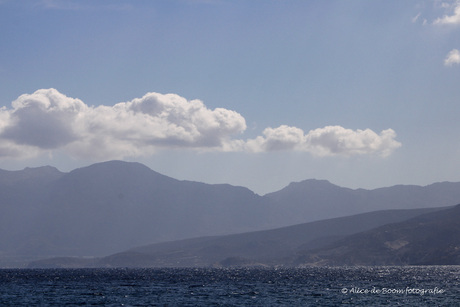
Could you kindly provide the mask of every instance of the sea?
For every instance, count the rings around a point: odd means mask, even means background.
[[[285,268],[181,268],[145,269],[0,269],[0,306],[340,306],[344,305],[355,306],[460,306],[460,266],[411,266],[409,267],[322,267],[289,269]]]

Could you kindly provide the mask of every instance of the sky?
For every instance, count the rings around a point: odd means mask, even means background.
[[[371,189],[399,184],[425,185],[442,181],[460,181],[460,1],[382,0],[325,1],[265,0],[167,0],[146,1],[98,0],[0,0],[0,168],[10,170],[50,165],[65,171],[112,159],[141,162],[154,170],[177,179],[244,186],[261,195],[281,189],[291,182],[314,178],[327,180],[342,187]]]

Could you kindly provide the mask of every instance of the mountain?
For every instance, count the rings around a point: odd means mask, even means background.
[[[264,207],[264,199],[245,188],[226,185],[212,185],[187,181],[181,181],[156,173],[142,164],[111,161],[81,168],[36,185],[41,188],[31,197],[23,198],[25,191],[19,195],[11,195],[10,200],[1,203],[5,220],[10,220],[8,227],[4,226],[0,250],[19,255],[58,255],[101,256],[138,245],[193,236],[239,232],[271,227],[269,213]],[[49,176],[42,172],[42,178]]]
[[[290,265],[290,259],[300,251],[305,251],[327,245],[349,235],[364,231],[387,224],[403,221],[425,213],[443,210],[439,208],[432,208],[428,209],[396,210],[381,211],[313,222],[270,230],[245,233],[232,235],[205,237],[147,245],[98,259],[58,258],[48,259],[32,262],[29,267],[197,267],[247,265]]]
[[[282,190],[262,196],[256,194],[246,188],[222,184],[210,184],[178,180],[158,173],[139,163],[108,161],[73,170],[65,174],[52,167],[28,168],[21,171],[0,171],[0,265],[10,259],[62,256],[104,256],[147,244],[206,236],[216,236],[277,228],[285,226],[385,209],[404,209],[448,206],[460,203],[460,183],[438,183],[426,187],[410,186],[397,186],[373,190],[349,189],[336,186],[326,181],[312,180],[291,184]]]
[[[324,180],[310,180],[292,183],[280,191],[267,194],[263,196],[276,203],[281,204],[285,210],[284,217],[296,223],[324,219],[380,210],[393,209],[402,209],[452,206],[460,202],[460,183],[445,182],[432,184],[427,186],[399,185],[371,190],[342,188]]]
[[[367,231],[352,235],[319,249],[301,252],[291,264],[299,266],[324,265],[445,265],[460,265],[460,204],[452,208],[424,214],[402,222],[389,224]]]
[[[36,168],[27,168],[21,171],[10,171],[0,170],[0,266],[3,259],[13,254],[17,256],[15,251],[18,246],[23,244],[31,234],[37,230],[31,227],[35,220],[42,215],[41,205],[46,201],[46,193],[48,185],[62,177],[65,174],[52,167],[48,166]]]

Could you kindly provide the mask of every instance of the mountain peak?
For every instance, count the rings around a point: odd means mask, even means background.
[[[302,184],[319,185],[333,185],[330,181],[322,179],[316,179],[312,178],[314,179],[308,179],[298,182],[298,183]]]
[[[32,180],[37,179],[43,181],[43,182],[56,179],[64,174],[56,168],[51,166],[42,166],[40,167],[27,167],[22,170],[10,171],[4,170],[0,170],[1,175],[0,180],[1,183],[15,183],[26,180]]]
[[[334,187],[338,187],[327,180],[309,179],[298,182],[291,182],[285,189],[291,190],[298,189],[322,189]]]
[[[42,173],[63,173],[57,169],[58,168],[52,166],[46,165],[47,166],[33,167],[25,167],[22,171],[29,174]]]
[[[162,176],[170,178],[166,176],[154,171],[148,167],[143,164],[136,162],[129,162],[118,160],[111,160],[109,161],[101,162],[97,163],[84,167],[79,168],[70,172],[72,173],[93,172],[102,173],[100,172],[107,174],[105,175],[116,174],[137,173],[141,173],[146,174],[144,173],[154,174],[158,176]]]
[[[78,186],[93,189],[97,186],[108,190],[132,187],[136,187],[139,193],[141,193],[141,187],[143,187],[147,190],[149,190],[148,185],[155,181],[155,185],[166,185],[178,182],[178,180],[156,172],[141,163],[112,160],[93,164],[88,166],[75,169],[64,176],[63,180],[63,184],[68,184],[68,182],[72,182]]]
[[[129,167],[134,167],[140,169],[145,169],[152,170],[146,166],[145,165],[138,162],[130,162],[119,160],[110,160],[108,161],[100,162],[92,164],[88,166],[80,168],[78,169],[97,168],[101,169],[104,168],[111,168],[118,167],[116,168]]]

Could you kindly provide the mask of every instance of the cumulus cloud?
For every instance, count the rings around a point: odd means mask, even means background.
[[[287,150],[305,151],[317,156],[338,155],[371,154],[376,153],[385,156],[401,145],[395,139],[396,135],[392,129],[385,130],[378,134],[368,129],[355,131],[338,126],[330,126],[313,130],[307,133],[301,129],[284,125],[277,128],[266,128],[261,136],[245,141],[234,137],[246,131],[246,120],[237,112],[222,108],[208,109],[201,100],[188,100],[175,94],[148,93],[142,97],[110,106],[89,106],[80,100],[68,97],[54,89],[42,89],[30,94],[22,95],[12,103],[12,108],[0,108],[0,157],[28,157],[44,152],[61,151],[74,157],[93,159],[119,158],[153,154],[157,150],[165,148],[184,148],[204,150],[260,152]]]
[[[433,24],[442,25],[460,25],[460,1],[456,1],[454,5],[452,7],[454,12],[450,15],[444,15],[443,17],[436,19],[433,23]]]
[[[299,129],[299,128],[283,125],[277,128],[266,128],[263,132],[263,136],[258,136],[257,138],[247,141],[246,144],[247,149],[254,152],[272,151],[283,150],[290,150],[294,149],[301,150],[306,140],[303,130]]]
[[[340,126],[329,126],[312,130],[305,134],[301,129],[284,125],[274,129],[268,128],[263,131],[264,136],[260,136],[252,140],[247,141],[246,145],[249,150],[257,152],[263,151],[286,150],[292,150],[305,151],[317,156],[349,155],[372,154],[379,154],[383,156],[387,156],[391,153],[402,144],[395,140],[396,134],[392,129],[384,130],[379,134],[369,129],[363,130],[356,130],[346,129]]]
[[[360,130],[354,130],[348,129],[338,126],[329,126],[312,130],[306,135],[306,146],[307,150],[318,156],[344,154],[344,155],[367,154],[377,153],[383,156],[387,156],[402,145],[395,140],[396,134],[392,129],[383,130],[379,135],[370,129]]]
[[[53,89],[47,90],[39,90],[30,95],[26,94],[22,95],[12,103],[13,110],[10,113],[3,110],[2,114],[3,120],[0,125],[3,129],[1,136],[6,139],[22,145],[27,145],[50,149],[65,145],[77,139],[77,137],[74,125],[77,118],[80,114],[84,113],[87,107],[83,102],[77,99],[70,98]]]
[[[455,64],[460,64],[460,52],[458,49],[454,49],[449,52],[444,61],[444,64],[447,66],[451,66]]]
[[[151,153],[157,148],[172,147],[207,148],[223,149],[232,147],[224,143],[231,142],[231,137],[244,131],[247,127],[244,118],[237,112],[221,108],[210,110],[199,100],[188,101],[184,98],[174,94],[147,93],[144,97],[110,106],[89,107],[78,99],[70,98],[53,89],[41,89],[32,94],[23,95],[13,102],[10,110],[4,108],[0,110],[0,139],[19,146],[23,146],[24,152],[30,152],[25,147],[45,150],[62,149],[77,157],[115,157],[134,156]]]

